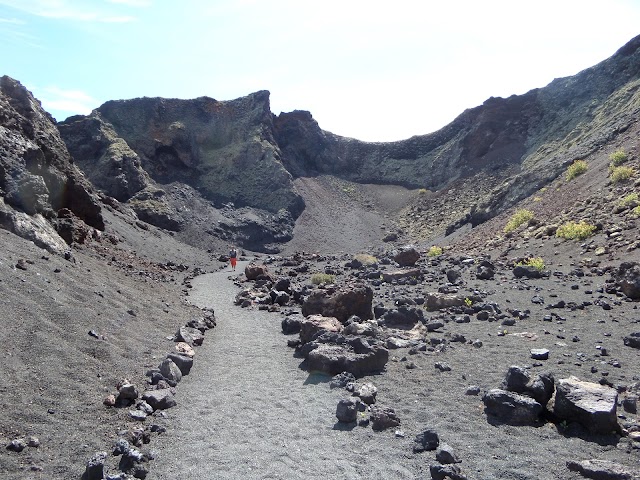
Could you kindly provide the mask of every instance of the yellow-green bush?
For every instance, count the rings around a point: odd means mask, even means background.
[[[513,231],[523,224],[528,222],[534,218],[534,214],[530,211],[525,209],[518,209],[514,214],[507,223],[504,228],[504,232],[507,233]]]
[[[620,201],[620,205],[625,206],[627,206],[639,201],[639,194],[634,192],[626,196]]]
[[[619,166],[626,162],[628,158],[627,154],[622,150],[618,150],[610,154],[609,158],[612,166]]]
[[[429,248],[427,255],[430,257],[435,257],[440,255],[443,253],[443,249],[441,247],[437,246],[434,245]]]
[[[544,260],[540,257],[531,257],[521,262],[516,263],[516,265],[530,266],[534,268],[539,271],[543,271],[545,267],[545,265]]]
[[[631,210],[631,212],[632,214],[637,217],[640,217],[640,205],[635,207]]]
[[[624,166],[620,166],[616,167],[612,167],[610,171],[610,178],[613,183],[620,183],[625,181],[629,179],[635,175],[635,171],[632,167]]]
[[[428,193],[428,189],[424,188],[420,188],[418,191],[418,192],[420,195],[424,195]]]
[[[378,259],[374,256],[367,254],[362,253],[354,256],[354,259],[358,261],[364,265],[373,265],[377,263]]]
[[[596,231],[596,226],[590,224],[584,221],[579,222],[568,222],[558,227],[556,232],[556,236],[561,238],[568,239],[575,239],[582,240],[587,238],[592,235]]]
[[[566,175],[566,180],[569,181],[578,176],[586,172],[588,168],[587,162],[583,160],[576,160],[571,164],[567,170]]]
[[[323,284],[330,284],[334,282],[335,280],[335,275],[328,274],[324,273],[316,273],[311,276],[311,282],[316,285]]]

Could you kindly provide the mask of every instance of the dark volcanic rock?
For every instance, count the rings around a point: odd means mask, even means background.
[[[152,390],[146,391],[141,398],[145,401],[155,410],[162,410],[170,408],[177,405],[177,403],[170,389],[166,388],[168,389]]]
[[[370,417],[372,425],[373,430],[380,431],[389,428],[395,427],[400,425],[400,419],[398,418],[394,409],[389,407],[380,407],[374,406],[371,410],[371,415]]]
[[[503,423],[514,425],[534,425],[539,422],[539,417],[542,412],[543,408],[538,402],[529,397],[515,393],[497,389],[492,389],[483,396],[483,401],[485,405],[485,411],[487,415],[493,417]]]
[[[102,480],[104,477],[104,465],[106,460],[108,456],[107,452],[99,452],[94,454],[87,463],[85,471],[82,477],[82,480]]]
[[[433,480],[467,480],[467,476],[463,474],[461,469],[458,465],[450,464],[448,465],[430,465],[430,475]]]
[[[640,265],[635,262],[623,262],[618,269],[613,275],[615,281],[625,295],[634,300],[640,299]]]
[[[306,298],[302,306],[302,313],[306,316],[316,314],[320,314],[326,316],[335,317],[343,323],[354,314],[364,320],[373,318],[372,302],[373,300],[373,290],[368,285],[360,284],[354,284],[340,287],[338,290],[331,292],[324,290],[318,290],[314,292]]]
[[[382,371],[389,359],[389,354],[387,349],[376,345],[361,353],[357,353],[354,348],[347,344],[325,344],[321,343],[312,345],[313,349],[309,351],[306,355],[308,369],[313,370],[322,371],[334,375],[343,372],[348,372],[357,376],[361,376],[372,373]]]
[[[400,251],[393,257],[394,261],[401,267],[408,266],[413,266],[420,259],[420,255],[415,248],[408,248]]]
[[[336,416],[339,422],[346,423],[351,423],[356,421],[357,417],[357,402],[351,399],[343,399],[339,401],[336,410]]]
[[[624,337],[623,342],[624,340],[624,345],[634,348],[640,349],[640,332],[634,332]]]
[[[413,328],[416,324],[424,322],[424,314],[421,308],[412,307],[410,308],[403,306],[397,309],[393,309],[386,312],[381,318],[381,324],[388,327],[398,328]]]
[[[422,432],[416,436],[414,443],[413,450],[416,453],[425,451],[429,451],[436,450],[440,443],[439,437],[436,431],[432,429],[427,429]]]

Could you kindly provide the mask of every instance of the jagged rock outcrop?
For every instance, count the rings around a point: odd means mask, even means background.
[[[294,190],[292,178],[280,161],[280,153],[272,134],[272,119],[268,92],[261,91],[235,100],[219,101],[206,97],[189,100],[157,98],[143,98],[106,102],[88,117],[74,117],[62,123],[61,128],[71,151],[83,157],[82,164],[95,162],[94,171],[107,164],[121,163],[124,177],[117,186],[126,192],[124,181],[127,175],[135,180],[133,187],[140,184],[138,161],[151,178],[160,185],[178,181],[193,186],[206,198],[220,206],[231,201],[238,207],[247,206],[264,209],[274,213],[284,208],[296,217],[303,209],[302,199]],[[82,144],[89,126],[104,133],[104,139],[92,155],[91,148]],[[111,131],[119,140],[111,138]]]
[[[32,240],[41,246],[55,252],[60,252],[61,243],[43,223],[45,218],[69,242],[82,237],[71,232],[79,222],[100,230],[104,229],[101,208],[91,185],[72,162],[68,151],[57,130],[55,122],[28,90],[17,81],[4,75],[0,80],[0,195],[3,201],[0,211],[0,226]]]

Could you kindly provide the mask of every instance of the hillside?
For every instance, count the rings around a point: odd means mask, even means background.
[[[145,372],[156,367],[173,347],[173,337],[181,326],[213,327],[213,313],[200,308],[216,286],[202,285],[202,274],[223,270],[230,244],[243,248],[243,258],[266,264],[273,276],[249,282],[242,271],[231,277],[249,298],[245,322],[258,310],[268,310],[278,330],[284,317],[299,315],[311,294],[362,283],[370,286],[378,312],[375,335],[354,335],[392,353],[383,375],[363,374],[399,412],[406,440],[390,431],[373,434],[369,428],[348,431],[354,443],[374,440],[384,478],[394,478],[391,466],[399,462],[396,478],[425,478],[429,463],[407,446],[428,418],[463,456],[463,478],[584,478],[564,465],[571,460],[606,459],[632,472],[640,471],[640,419],[631,406],[640,394],[640,350],[625,343],[638,330],[637,299],[623,288],[617,273],[622,262],[640,262],[640,151],[640,35],[602,63],[521,96],[494,98],[468,110],[437,132],[392,143],[367,143],[323,131],[308,111],[272,115],[266,90],[225,102],[206,97],[190,100],[151,98],[109,101],[90,114],[56,123],[27,89],[11,77],[0,78],[0,277],[2,337],[6,350],[0,394],[0,444],[24,439],[23,449],[13,447],[0,451],[0,475],[4,478],[78,478],[95,452],[110,451],[116,438],[141,438],[166,446],[181,420],[158,412],[144,421],[132,419],[129,408],[111,408],[102,402],[125,384],[151,389]],[[510,365],[525,365],[533,374],[549,370],[559,379],[572,375],[609,388],[618,395],[618,431],[594,434],[578,423],[559,419],[553,412],[533,426],[492,425],[483,414],[481,398],[463,395],[473,382],[484,392],[500,385]],[[383,280],[402,266],[395,255],[411,244],[419,255],[412,280]],[[431,310],[423,307],[428,293],[455,294],[474,304]],[[404,305],[424,318],[409,328],[399,328],[383,314]],[[546,277],[533,279],[514,277],[513,268],[532,259],[543,261]],[[587,237],[572,241],[557,236],[566,222],[584,222],[594,228]],[[532,362],[526,339],[552,350],[549,362]],[[313,286],[312,273],[334,274],[337,287]],[[270,297],[283,276],[290,283],[287,301]],[[334,425],[335,411],[329,411],[322,436],[346,433]],[[285,336],[280,344],[268,346],[265,353],[292,355]],[[569,179],[566,174],[576,160],[585,161],[585,172]],[[195,392],[216,380],[200,377],[187,379]],[[231,339],[207,335],[203,348],[214,348]],[[321,468],[321,463],[296,467],[294,462],[282,475]],[[500,447],[511,442],[526,452],[521,460]],[[358,253],[376,257],[373,266],[352,263]],[[508,231],[508,222],[526,210],[526,221]],[[453,373],[433,372],[435,362],[452,365]],[[487,261],[496,275],[483,279],[478,273]],[[147,478],[172,478],[161,466]],[[492,321],[477,320],[488,310],[501,313]],[[216,321],[233,321],[226,305]],[[436,331],[426,331],[430,320],[443,323]],[[169,430],[161,440],[151,424]],[[441,255],[428,256],[431,246],[444,248]],[[106,462],[114,475],[117,459]],[[318,458],[340,454],[324,450]],[[264,445],[280,440],[267,437]]]

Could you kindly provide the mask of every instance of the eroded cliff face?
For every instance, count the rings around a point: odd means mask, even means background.
[[[89,226],[103,231],[104,226],[99,203],[92,187],[81,172],[71,163],[71,158],[51,116],[43,110],[39,101],[17,81],[4,75],[0,80],[0,223],[2,227],[13,231],[52,251],[59,252],[66,248],[60,236],[68,243],[81,240],[89,234]]]
[[[190,100],[147,98],[107,102],[87,117],[74,117],[62,123],[60,128],[77,162],[95,170],[95,163],[104,163],[104,147],[92,150],[86,148],[84,141],[85,135],[79,135],[77,130],[86,129],[88,122],[94,125],[94,131],[113,131],[109,145],[112,149],[117,138],[123,150],[129,149],[111,160],[115,173],[128,179],[126,189],[123,180],[119,184],[101,185],[110,195],[126,199],[145,185],[143,169],[156,184],[162,185],[177,181],[193,186],[206,198],[218,206],[231,202],[240,207],[249,206],[276,213],[283,208],[296,217],[302,210],[303,202],[293,188],[292,177],[280,162],[280,152],[273,138],[268,92],[263,91],[235,100],[222,102],[206,97]]]

